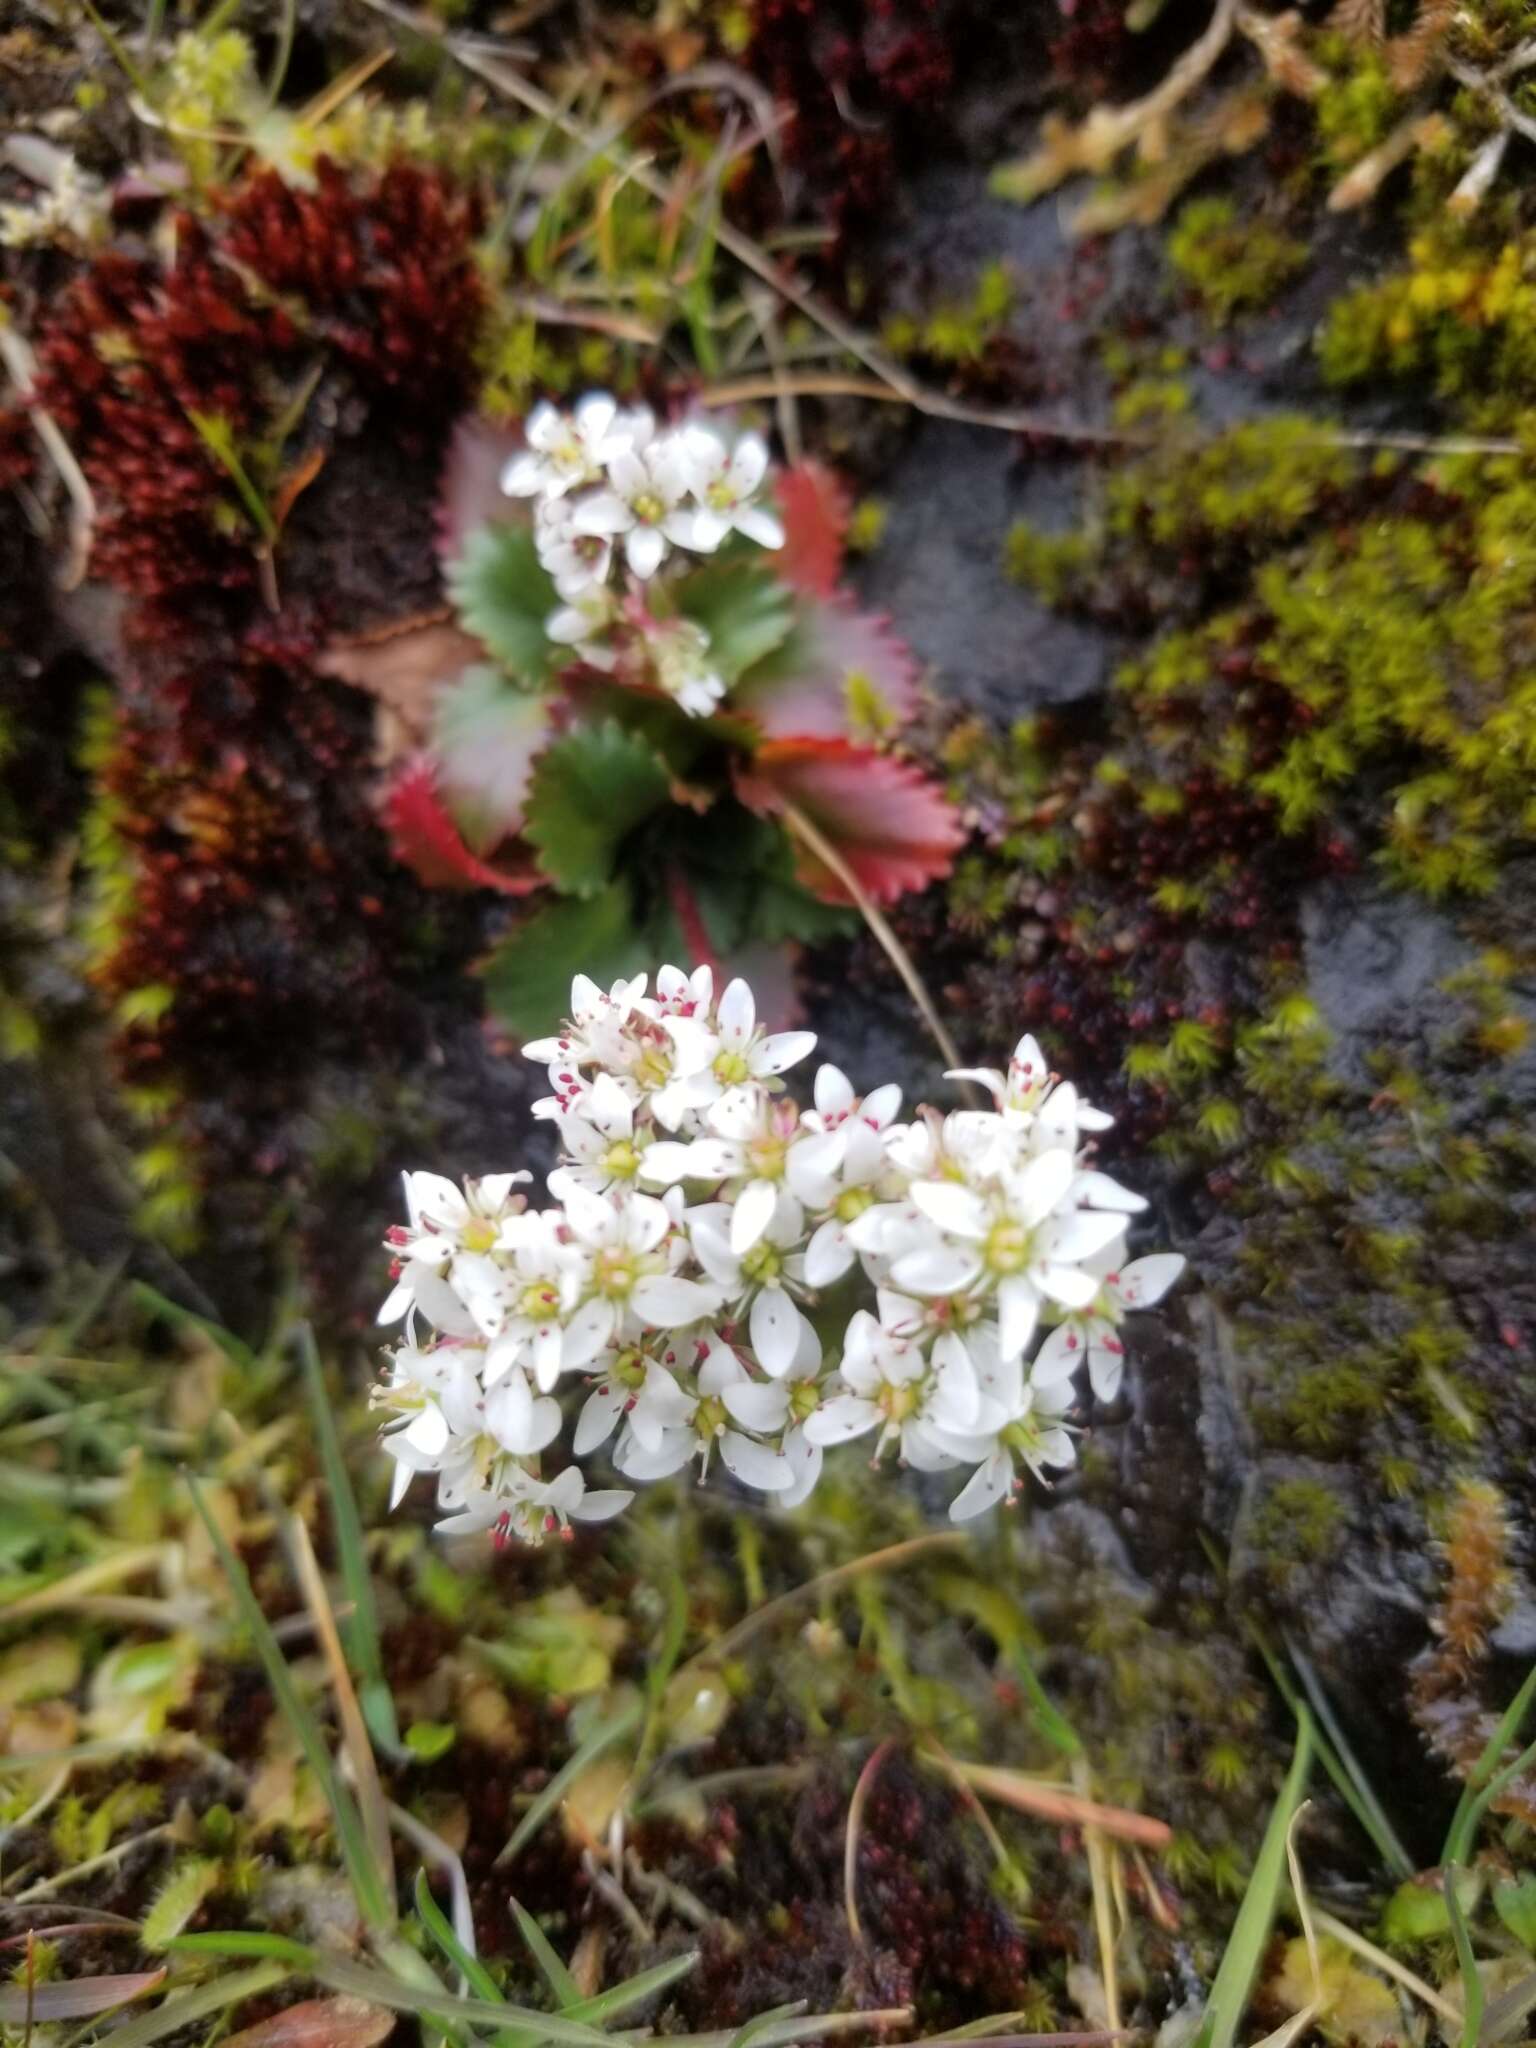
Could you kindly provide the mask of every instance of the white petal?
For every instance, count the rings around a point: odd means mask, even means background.
[[[728,1412],[742,1427],[766,1434],[782,1429],[789,1413],[789,1389],[784,1383],[769,1384],[747,1380],[722,1389],[721,1397]]]
[[[855,1253],[844,1225],[834,1218],[820,1225],[811,1238],[805,1253],[804,1275],[807,1285],[816,1288],[831,1285],[849,1271],[855,1261]]]
[[[636,525],[625,536],[625,552],[628,563],[636,577],[646,580],[655,574],[665,557],[667,546],[666,538],[657,527]]]
[[[926,1217],[948,1233],[973,1241],[979,1241],[986,1236],[990,1221],[986,1205],[973,1190],[954,1182],[919,1181],[913,1183],[910,1192],[911,1201]]]
[[[1076,1263],[1089,1258],[1120,1238],[1124,1229],[1122,1218],[1118,1213],[1083,1209],[1058,1218],[1049,1225],[1042,1241],[1043,1254],[1051,1263]]]
[[[583,1521],[600,1522],[613,1518],[624,1510],[634,1499],[634,1492],[624,1489],[599,1489],[586,1494],[569,1511],[572,1518]]]
[[[1122,1352],[1112,1352],[1102,1345],[1092,1345],[1088,1353],[1090,1382],[1096,1399],[1106,1404],[1115,1401],[1123,1379],[1124,1357]]]
[[[1001,1282],[997,1291],[1001,1353],[1004,1360],[1018,1359],[1032,1339],[1038,1319],[1039,1297],[1033,1282],[1022,1276],[1015,1276]]]
[[[1133,1261],[1120,1272],[1117,1293],[1128,1308],[1148,1308],[1160,1301],[1182,1274],[1186,1262],[1182,1255],[1167,1253],[1145,1255]]]
[[[766,1491],[772,1491],[788,1487],[794,1475],[786,1460],[766,1447],[735,1431],[727,1429],[720,1434],[719,1443],[721,1460],[737,1479],[749,1486]]]
[[[755,1050],[752,1059],[753,1073],[775,1075],[780,1074],[809,1055],[814,1049],[817,1041],[815,1033],[804,1031],[787,1031],[767,1036]]]
[[[969,1285],[979,1272],[979,1263],[974,1255],[958,1247],[930,1244],[916,1249],[897,1258],[892,1269],[892,1278],[898,1288],[922,1295],[945,1295],[957,1292]]]
[[[781,521],[763,506],[749,506],[739,509],[735,517],[735,525],[738,531],[764,548],[774,550],[782,548],[785,541],[785,532]]]
[[[903,1092],[898,1084],[890,1083],[876,1088],[864,1097],[859,1112],[860,1121],[878,1130],[885,1130],[900,1111]]]
[[[1034,1277],[1042,1292],[1063,1306],[1074,1309],[1086,1308],[1096,1296],[1100,1287],[1097,1279],[1074,1265],[1046,1264],[1036,1269]]]
[[[1074,1198],[1090,1207],[1130,1214],[1138,1213],[1146,1209],[1147,1203],[1145,1198],[1122,1186],[1108,1175],[1093,1169],[1078,1174],[1073,1189]]]
[[[579,535],[607,536],[628,532],[634,525],[634,515],[624,499],[612,492],[598,492],[584,498],[576,507],[573,519],[573,531]]]
[[[979,1467],[950,1507],[950,1518],[956,1521],[967,1520],[985,1512],[1007,1498],[1011,1489],[1013,1475],[1011,1459],[1006,1451],[1000,1450]]]
[[[699,1283],[673,1276],[658,1275],[644,1277],[637,1283],[630,1297],[631,1306],[644,1323],[653,1328],[680,1328],[714,1314],[720,1304],[718,1292]]]
[[[728,1050],[739,1051],[745,1047],[755,1028],[755,1003],[751,989],[744,980],[737,978],[730,983],[721,996],[717,1013],[721,1042]]]
[[[964,1342],[952,1332],[944,1332],[935,1342],[932,1353],[932,1362],[937,1375],[937,1409],[945,1423],[963,1429],[973,1426],[978,1416],[980,1392],[973,1364]]]
[[[573,1438],[573,1452],[578,1457],[584,1457],[605,1441],[612,1432],[624,1408],[625,1394],[619,1384],[610,1382],[595,1389],[583,1406],[577,1421]]]
[[[594,1298],[577,1309],[566,1325],[561,1352],[562,1370],[575,1370],[590,1363],[607,1343],[612,1335],[617,1314],[612,1303],[600,1298]]]
[[[1030,1369],[1030,1384],[1037,1388],[1050,1388],[1070,1381],[1087,1357],[1087,1349],[1080,1327],[1070,1319],[1048,1333],[1035,1356]]]
[[[729,1246],[736,1257],[740,1258],[759,1242],[771,1222],[778,1199],[778,1190],[771,1181],[758,1180],[749,1182],[737,1197],[732,1211]]]
[[[659,1141],[649,1146],[644,1153],[640,1168],[640,1178],[649,1185],[661,1187],[672,1185],[686,1177],[699,1177],[698,1169],[691,1163],[692,1146],[686,1143],[671,1141]]]
[[[793,1474],[790,1485],[780,1491],[777,1497],[780,1506],[787,1509],[800,1505],[814,1489],[820,1477],[823,1463],[823,1450],[807,1438],[802,1427],[789,1430],[784,1440],[782,1453]]]
[[[753,1301],[749,1319],[749,1332],[754,1352],[762,1368],[776,1378],[787,1372],[793,1363],[799,1347],[801,1316],[794,1304],[781,1288],[765,1288],[760,1290]]]
[[[832,1397],[815,1410],[803,1426],[810,1442],[824,1446],[849,1441],[876,1427],[881,1420],[881,1412],[874,1403],[851,1394]]]
[[[1067,1192],[1076,1173],[1071,1151],[1056,1149],[1044,1153],[1032,1160],[1010,1186],[1010,1203],[1026,1227],[1032,1227],[1054,1209]]]

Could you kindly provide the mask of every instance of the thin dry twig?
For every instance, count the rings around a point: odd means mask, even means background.
[[[1171,1827],[1159,1819],[1099,1802],[1069,1788],[1035,1781],[1022,1774],[1008,1769],[956,1760],[956,1768],[977,1791],[1042,1819],[1079,1827],[1096,1826],[1115,1838],[1155,1849],[1165,1848],[1172,1837]]]
[[[858,1946],[864,1947],[864,1935],[857,1906],[857,1863],[864,1811],[880,1770],[895,1745],[895,1738],[886,1738],[873,1750],[860,1771],[850,1802],[846,1823],[843,1867],[845,1912],[851,1937]]]
[[[889,1569],[937,1549],[953,1547],[965,1543],[963,1532],[942,1531],[908,1539],[828,1570],[755,1609],[732,1628],[680,1668],[683,1672],[713,1668],[736,1654],[751,1638],[780,1621],[785,1615],[808,1600],[814,1600],[870,1572]]]

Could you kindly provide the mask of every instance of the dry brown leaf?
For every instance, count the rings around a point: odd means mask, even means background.
[[[392,2033],[397,2019],[395,2013],[355,1997],[337,1996],[300,2002],[226,2038],[225,2048],[376,2048]]]
[[[1327,19],[1327,27],[1353,43],[1369,47],[1380,46],[1385,39],[1386,25],[1386,0],[1337,0]]]
[[[378,766],[385,767],[421,747],[428,737],[432,706],[439,692],[472,663],[485,657],[481,642],[435,614],[424,621],[404,622],[384,635],[332,645],[314,663],[319,671],[373,695],[381,709],[377,741]]]

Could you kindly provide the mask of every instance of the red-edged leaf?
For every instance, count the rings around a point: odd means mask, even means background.
[[[314,662],[317,670],[373,695],[396,723],[394,731],[381,732],[381,755],[388,760],[425,740],[435,699],[467,666],[485,657],[481,643],[452,624],[436,618],[362,641],[332,645]]]
[[[524,446],[522,430],[468,414],[456,425],[443,466],[437,509],[437,551],[444,570],[461,556],[467,535],[489,522],[506,521],[529,522],[527,503],[508,498],[500,489],[500,477],[507,460]]]
[[[543,885],[545,878],[534,868],[531,857],[520,853],[516,871],[493,866],[470,851],[438,795],[432,763],[420,756],[405,766],[386,791],[382,803],[383,816],[395,854],[430,886],[464,889],[484,886],[511,895],[524,895]]]
[[[226,2038],[223,2048],[379,2048],[396,2026],[397,2014],[356,1997],[338,1996],[300,2002]]]
[[[778,502],[785,529],[785,545],[774,557],[774,570],[793,587],[811,596],[831,597],[841,572],[845,538],[851,514],[849,495],[833,471],[814,461],[806,461],[784,471],[778,479]]]
[[[833,844],[871,897],[885,904],[948,873],[966,832],[957,812],[943,792],[912,765],[839,739],[794,738],[767,742],[737,774],[736,787],[742,802],[762,815],[777,815],[787,800],[807,816]],[[797,873],[801,883],[827,902],[847,902],[844,886],[796,839]]]
[[[802,601],[789,637],[737,685],[731,696],[732,708],[751,718],[769,738],[808,737],[865,740],[883,736],[908,721],[918,706],[918,677],[915,659],[884,617],[860,612],[844,594],[825,601]]]
[[[40,2025],[95,2016],[125,2004],[157,1988],[168,1974],[164,1968],[146,1972],[94,1976],[67,1981],[39,1983],[30,1987],[13,1982],[0,1988],[0,2024],[24,2029],[30,2021]]]

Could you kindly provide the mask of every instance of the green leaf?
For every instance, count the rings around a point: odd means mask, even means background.
[[[489,651],[527,683],[539,682],[549,673],[555,651],[545,633],[545,620],[562,603],[552,581],[539,561],[531,529],[510,524],[489,524],[470,534],[460,559],[448,571],[449,590],[465,629],[482,639]]]
[[[488,2003],[506,2004],[504,1994],[481,1962],[467,1951],[433,1897],[425,1870],[418,1869],[414,1889],[415,1907],[424,1927],[478,1997]]]
[[[203,1903],[217,1888],[221,1879],[221,1866],[215,1858],[187,1857],[177,1862],[159,1887],[143,1920],[140,1939],[143,1947],[150,1950],[160,1949],[181,1932]]]
[[[1298,1731],[1292,1763],[1269,1820],[1256,1862],[1211,1991],[1194,2048],[1232,2048],[1270,1935],[1270,1930],[1287,1874],[1286,1843],[1290,1822],[1304,1794],[1310,1772],[1313,1744],[1311,1715],[1304,1706],[1297,1705]]]
[[[298,1331],[298,1344],[307,1382],[315,1433],[325,1471],[342,1577],[352,1612],[339,1624],[358,1683],[360,1705],[372,1739],[388,1752],[398,1752],[399,1734],[393,1700],[384,1674],[372,1577],[366,1557],[362,1525],[325,1384],[319,1355],[310,1326],[302,1324]]]
[[[457,1737],[457,1730],[453,1724],[430,1721],[418,1721],[411,1724],[405,1732],[405,1749],[418,1761],[430,1763],[442,1757],[453,1747]]]
[[[1498,1917],[1506,1928],[1526,1949],[1536,1953],[1536,1871],[1525,1871],[1518,1876],[1498,1881],[1493,1888],[1493,1904]]]
[[[566,2008],[566,2018],[604,2025],[624,2012],[654,1996],[693,1970],[699,1961],[699,1951],[690,1951],[643,1971],[593,1997]]]
[[[534,1918],[514,1896],[508,1899],[524,1940],[542,1975],[558,2009],[569,2012],[582,2005],[582,1995],[569,1971]]]
[[[220,1930],[172,1937],[163,1944],[169,1953],[187,1955],[269,1959],[285,1963],[300,1971],[308,1970],[316,1957],[313,1949],[290,1938],[257,1930]]]
[[[432,732],[438,787],[471,848],[482,855],[521,828],[534,763],[550,737],[551,701],[514,685],[501,670],[476,663],[435,697]]]
[[[540,866],[566,893],[594,897],[610,883],[623,840],[647,817],[668,801],[669,783],[666,771],[646,743],[612,724],[575,730],[548,747],[534,766],[523,835],[537,848]]]
[[[714,562],[688,576],[675,590],[679,612],[702,627],[709,635],[711,662],[729,686],[788,638],[795,616],[792,593],[777,577],[754,562]]]
[[[597,896],[552,902],[520,922],[492,955],[484,970],[488,1004],[495,1015],[512,1033],[524,1039],[542,1035],[555,1027],[568,1010],[572,977],[582,971],[602,984],[651,964],[651,948],[637,924],[632,893],[627,883],[617,882]]]
[[[569,1788],[599,1756],[639,1728],[642,1716],[639,1702],[632,1702],[596,1726],[565,1764],[535,1797],[508,1841],[495,1860],[497,1868],[512,1861],[558,1807]]]
[[[153,2012],[114,2027],[111,2033],[113,2048],[150,2048],[150,2044],[195,2025],[244,2001],[273,1989],[292,1973],[279,1962],[262,1962],[245,1971],[227,1974],[199,1987],[167,1997]]]
[[[1477,1966],[1464,1913],[1458,1897],[1458,1879],[1460,1875],[1455,1865],[1448,1865],[1442,1874],[1445,1902],[1454,1940],[1461,1980],[1463,2017],[1461,2048],[1478,2048],[1484,2005],[1484,1987]]]

